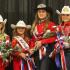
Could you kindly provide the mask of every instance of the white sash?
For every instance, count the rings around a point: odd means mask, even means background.
[[[21,46],[23,49],[28,50],[29,49],[29,45],[25,42],[23,38],[19,36],[15,37],[15,38]]]
[[[39,59],[41,60],[45,55],[42,53],[46,53],[46,47],[42,46],[43,50],[44,48],[43,52],[40,48],[39,51]]]

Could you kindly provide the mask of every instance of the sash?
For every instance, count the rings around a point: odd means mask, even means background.
[[[29,45],[25,42],[23,38],[19,36],[15,37],[16,39],[23,49],[28,50],[29,50]],[[26,60],[27,62],[28,70],[34,70],[33,67],[34,64],[31,58],[30,57]],[[21,62],[21,70],[24,70],[24,63],[22,59]]]
[[[60,56],[59,52],[60,53],[59,51],[60,49],[59,43],[57,42],[54,47],[54,55],[55,61],[57,68],[57,69],[61,69],[61,65],[59,57],[60,58],[59,54]]]
[[[28,58],[27,62],[28,68],[30,70],[35,70],[36,67],[33,59],[32,58]]]
[[[66,60],[65,60],[64,50],[63,50],[64,45],[63,45],[63,39],[61,38],[59,33],[57,33],[57,40],[56,41],[58,42],[55,44],[53,52],[50,54],[50,57],[54,56],[55,57],[55,63],[56,63],[57,68],[61,68],[62,65],[62,70],[67,70],[67,67],[66,67]],[[61,58],[60,58],[61,59],[61,65],[60,65],[59,54],[58,53],[60,53],[60,56]],[[55,56],[54,56],[55,55]]]
[[[23,49],[28,50],[29,48],[29,46],[22,37],[18,36],[16,37],[15,38]]]
[[[46,53],[46,49],[43,45],[39,50],[39,58],[40,60],[44,57],[44,53]],[[37,26],[36,25],[34,32],[33,30],[33,34],[36,40],[37,39],[39,38],[35,35],[38,34]]]
[[[29,60],[27,60],[28,70],[33,70],[32,67],[31,62],[30,64]]]
[[[60,49],[61,60],[62,70],[67,70],[66,66],[66,62],[64,52],[62,48],[62,45],[60,45],[60,47],[61,51]]]
[[[27,69],[30,70],[35,70],[36,67],[34,62],[32,58],[28,58],[27,61]],[[21,70],[25,70],[25,66],[23,60],[21,60]]]
[[[46,47],[42,46],[39,50],[39,59],[41,60],[45,55],[46,51]]]
[[[59,43],[60,50],[61,62],[62,70],[67,70],[65,57],[63,48],[64,46],[63,47],[63,42],[61,38],[60,40],[60,35],[61,34],[57,33],[57,38],[58,42],[56,43]]]
[[[22,60],[21,61],[21,70],[24,70],[24,64]]]

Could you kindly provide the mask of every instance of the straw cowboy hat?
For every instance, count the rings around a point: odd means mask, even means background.
[[[20,20],[19,20],[16,25],[12,24],[11,25],[12,30],[13,29],[19,27],[21,27],[29,29],[31,28],[31,25],[26,25],[24,21]]]
[[[70,14],[70,7],[68,6],[63,6],[62,11],[61,9],[61,13],[59,10],[56,10],[56,13],[59,14]]]
[[[7,20],[8,19],[4,19],[4,21],[2,15],[0,15],[0,23],[6,24]]]

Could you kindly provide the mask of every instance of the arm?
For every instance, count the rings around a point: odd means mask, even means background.
[[[43,39],[41,41],[42,44],[47,44],[55,42],[56,38],[57,37],[53,37],[49,38]]]
[[[16,39],[12,39],[12,48],[14,49],[16,47],[17,41]],[[20,54],[19,53],[18,50],[15,54],[16,56]]]
[[[13,50],[15,51],[13,55],[17,57],[22,57],[20,58],[26,59],[26,54],[23,52],[22,47],[21,49],[19,44],[18,49],[15,50],[17,51]],[[13,49],[17,47],[17,43],[18,43],[16,39],[13,39],[12,42],[12,47]]]
[[[54,42],[55,42],[56,38],[55,28],[52,27],[56,25],[52,22],[48,25],[48,29],[53,33],[55,34],[52,34],[52,37],[51,34],[49,38],[43,38],[41,41],[42,44],[48,44]]]

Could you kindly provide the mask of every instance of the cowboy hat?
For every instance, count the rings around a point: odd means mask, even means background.
[[[12,24],[11,25],[12,30],[13,29],[19,27],[21,27],[29,29],[31,28],[31,25],[26,25],[24,21],[20,20],[19,20],[16,25]]]
[[[40,4],[36,6],[38,7],[35,8],[35,14],[38,10],[42,9],[43,10],[47,10],[45,11],[52,15],[53,13],[53,12],[52,8],[47,6],[44,4]]]
[[[0,22],[4,23],[5,25],[7,21],[7,19],[4,19],[4,21],[2,15],[0,15]]]
[[[56,10],[56,13],[59,14],[70,14],[70,7],[68,6],[63,6],[62,11],[61,9],[61,13],[59,10]]]
[[[33,10],[36,12],[41,9],[46,10],[47,8],[45,4],[38,4],[36,8]]]

